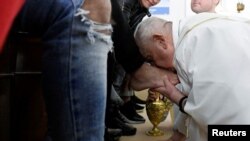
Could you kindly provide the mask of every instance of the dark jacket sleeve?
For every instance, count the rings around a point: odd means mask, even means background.
[[[132,30],[130,28],[128,21],[126,21],[124,17],[120,7],[116,0],[111,0],[112,4],[112,18],[114,22],[113,27],[113,32],[112,37],[114,44],[114,50],[116,59],[123,67],[127,73],[131,73],[138,69],[143,63],[144,61],[143,56],[141,55],[137,46],[134,39]]]

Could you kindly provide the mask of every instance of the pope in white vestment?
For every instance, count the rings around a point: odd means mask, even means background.
[[[188,98],[183,110],[188,114],[179,113],[176,118],[174,126],[187,136],[188,141],[207,141],[207,125],[214,124],[244,124],[250,124],[250,20],[237,17],[232,17],[209,13],[202,13],[194,16],[185,21],[184,25],[181,29],[179,38],[175,50],[174,63],[181,82],[178,87],[181,92],[188,95]]]

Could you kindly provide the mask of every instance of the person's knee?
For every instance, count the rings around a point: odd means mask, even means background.
[[[110,23],[111,19],[111,2],[109,1],[92,0],[91,0],[85,0],[82,6],[81,5],[81,9],[83,9],[89,12],[87,16],[92,20],[95,21],[99,23]]]

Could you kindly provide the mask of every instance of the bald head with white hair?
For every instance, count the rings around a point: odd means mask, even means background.
[[[152,16],[144,20],[139,24],[138,25],[134,33],[135,41],[138,46],[141,53],[147,61],[156,66],[164,68],[172,68],[173,66],[173,60],[174,50],[172,34],[172,22],[156,17]]]

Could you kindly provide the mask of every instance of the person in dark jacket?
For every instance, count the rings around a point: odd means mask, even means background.
[[[119,0],[120,4],[121,8],[122,6],[122,11],[124,16],[126,20],[128,20],[129,25],[133,33],[136,27],[142,20],[145,16],[151,17],[151,13],[149,12],[149,8],[153,6],[158,4],[161,1],[159,0]]]
[[[116,77],[114,77],[115,67],[117,62],[123,70],[122,70],[124,75],[126,73],[131,75],[133,80],[133,85],[136,90],[143,89],[147,87],[157,87],[163,84],[161,78],[164,75],[168,74],[169,72],[153,66],[148,63],[145,63],[144,59],[140,53],[134,39],[133,34],[135,28],[142,20],[145,16],[149,16],[151,15],[148,8],[154,4],[152,3],[158,4],[159,0],[154,1],[138,0],[111,0],[112,6],[113,31],[112,37],[114,44],[114,52],[110,54],[109,58],[108,83],[108,102],[107,111],[112,111],[109,107],[111,102],[109,97],[115,92],[113,91],[111,92]],[[110,119],[116,116],[108,113],[118,113],[113,111],[113,112],[107,112],[106,117],[108,123]],[[147,72],[140,70],[145,70],[142,68],[147,68]],[[132,135],[136,132],[131,132],[128,134]],[[174,76],[176,74],[170,74]],[[128,131],[132,131],[131,127],[130,130]],[[112,119],[111,121],[116,121]],[[157,76],[154,74],[158,74]]]
[[[122,11],[122,5],[118,4],[123,4],[125,0],[111,0],[112,8],[112,18],[114,22],[113,27],[113,33],[112,37],[114,44],[114,50],[115,54],[114,55],[117,62],[122,65],[122,66],[125,71],[131,75],[132,83],[130,83],[131,87],[136,90],[142,90],[149,87],[157,87],[163,85],[163,83],[161,79],[163,75],[167,74],[168,76],[172,76],[174,77],[176,75],[164,70],[148,64],[148,63],[144,62],[144,58],[143,57],[140,53],[136,44],[134,40],[132,29],[130,27],[129,23],[133,23],[131,22],[127,22],[131,20],[125,18],[125,17],[129,17],[124,14],[125,11]],[[135,8],[131,8],[137,4],[132,3],[135,2],[140,2],[137,0],[131,0],[129,4],[127,5],[132,5],[130,9],[134,9]],[[147,72],[145,72],[145,67],[147,70]],[[159,75],[154,75],[157,74]]]
[[[118,62],[115,66],[115,70],[114,71],[115,73],[113,85],[117,92],[121,97],[123,99],[124,103],[120,108],[121,113],[122,113],[129,119],[133,121],[137,121],[137,123],[144,123],[146,120],[135,111],[141,110],[145,107],[138,105],[141,104],[145,104],[146,102],[142,100],[135,96],[134,91],[134,90],[129,88],[129,82],[130,74],[125,71]],[[132,32],[133,33],[136,27],[143,19],[146,16],[150,17],[151,13],[149,12],[149,8],[159,3],[161,1],[159,0],[119,0],[119,2],[123,15],[123,16],[129,25],[130,32]],[[134,48],[138,48],[136,44]],[[128,45],[127,42],[125,45],[129,46]]]

